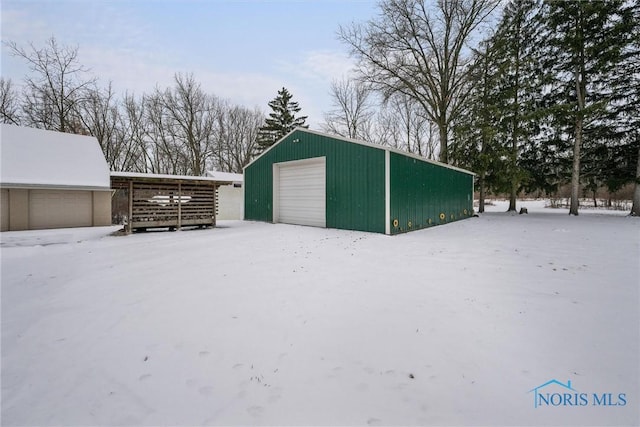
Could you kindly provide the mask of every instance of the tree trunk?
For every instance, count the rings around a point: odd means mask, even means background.
[[[583,123],[581,115],[577,117],[576,122],[574,148],[571,185],[571,197],[569,214],[578,216],[579,198],[580,168],[580,154],[582,142],[582,127]],[[579,110],[578,114],[580,114]]]
[[[575,78],[577,105],[575,131],[573,159],[571,186],[571,200],[569,214],[578,216],[579,198],[580,170],[580,158],[583,134],[583,112],[585,108],[586,96],[585,70],[584,47],[584,41],[582,37],[582,15],[580,15],[577,29],[580,45],[579,60],[575,72]]]
[[[508,211],[516,211],[516,202],[518,186],[519,186],[517,168],[519,129],[519,117],[520,107],[519,103],[520,75],[520,48],[521,20],[521,16],[516,22],[516,34],[517,34],[515,50],[515,71],[514,82],[515,86],[513,104],[512,134],[511,137],[512,138],[510,166],[510,179],[511,183],[509,205]]]
[[[486,172],[482,171],[479,178],[479,213],[484,213],[485,209],[485,176]]]
[[[517,187],[512,181],[511,191],[510,192],[509,206],[508,211],[516,211]]]
[[[632,209],[631,210],[631,216],[640,216],[640,147],[639,145],[638,153],[638,157],[636,173],[635,186]]]
[[[438,123],[440,142],[440,162],[445,163],[443,164],[448,164],[448,137],[447,126],[446,122]]]

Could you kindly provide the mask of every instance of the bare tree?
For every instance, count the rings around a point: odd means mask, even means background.
[[[372,135],[369,140],[372,142],[398,149],[403,149],[402,138],[400,137],[401,129],[395,112],[387,105],[382,105],[375,117],[375,124],[370,131]]]
[[[123,102],[117,99],[110,82],[104,90],[96,86],[88,90],[86,101],[81,105],[79,117],[87,132],[98,140],[106,160],[111,170],[116,171],[145,171],[146,147],[143,137],[137,132],[144,127],[142,108],[144,104],[136,102],[132,96],[126,94]]]
[[[389,109],[383,105],[379,105],[375,114],[370,121],[367,122],[367,126],[361,128],[361,132],[363,135],[362,139],[371,143],[398,148],[399,148],[397,138],[399,133],[397,119]]]
[[[146,120],[145,104],[144,98],[137,100],[134,95],[126,93],[121,104],[120,125],[118,128],[118,137],[126,147],[125,153],[121,157],[121,161],[113,170],[129,171],[136,172],[146,172],[152,170],[151,163],[150,151],[152,151],[149,135],[149,126]]]
[[[402,93],[416,100],[423,108],[427,116],[438,126],[440,147],[439,152],[441,161],[448,163],[448,149],[449,123],[457,114],[467,95],[465,83],[469,72],[469,57],[464,46],[471,41],[474,33],[499,4],[499,0],[385,0],[380,4],[381,12],[379,17],[364,24],[354,24],[339,28],[339,38],[350,46],[352,55],[358,60],[358,70],[361,78],[387,97],[395,93]]]
[[[408,96],[398,93],[378,105],[376,110],[372,107],[368,112],[370,116],[359,125],[358,132],[358,138],[369,142],[391,147],[431,159],[435,159],[437,152],[437,131],[434,124],[423,113],[421,106]]]
[[[112,170],[116,170],[115,167],[119,162],[121,148],[120,143],[116,138],[117,130],[119,123],[119,111],[111,83],[109,83],[108,87],[102,90],[96,86],[86,90],[86,100],[80,105],[78,117],[90,135],[95,137],[98,141],[101,147],[106,160]]]
[[[40,49],[31,43],[28,49],[19,46],[12,41],[6,43],[12,54],[22,58],[27,62],[32,73],[25,77],[25,91],[23,103],[23,109],[25,116],[25,122],[31,126],[64,132],[73,132],[78,130],[78,120],[77,115],[80,103],[84,102],[86,90],[94,84],[96,79],[88,76],[88,70],[78,62],[78,47],[59,46],[56,39],[52,37],[46,43],[45,47]]]
[[[431,160],[437,160],[439,156],[438,155],[438,150],[439,146],[438,139],[438,129],[435,123],[434,124],[431,120],[427,120],[426,123],[427,128],[426,132],[425,141],[424,140],[425,145],[424,150],[425,148],[424,157],[425,157]]]
[[[322,126],[324,131],[354,139],[364,139],[366,130],[370,125],[370,120],[374,114],[371,103],[371,93],[369,88],[364,83],[354,80],[346,78],[339,80],[333,80],[331,84],[330,93],[334,109],[325,114],[325,122]]]
[[[155,92],[143,97],[144,121],[146,132],[151,142],[146,146],[148,162],[147,167],[149,172],[154,173],[186,174],[186,168],[182,160],[184,156],[181,152],[182,148],[170,131],[171,122],[165,113],[164,102],[164,92],[157,88]]]
[[[154,93],[144,98],[144,125],[150,142],[147,146],[150,172],[159,173],[186,174],[200,176],[204,174],[208,166],[212,165],[215,137],[215,117],[218,100],[214,96],[206,94],[191,75],[175,74],[175,87],[162,90],[157,87]]]
[[[167,130],[174,141],[181,145],[187,161],[187,172],[197,176],[204,175],[211,155],[213,146],[214,106],[216,99],[203,91],[192,75],[175,74],[175,87],[171,90],[166,90],[162,98],[168,125]]]
[[[389,109],[397,124],[398,124],[396,138],[398,138],[397,146],[405,151],[426,157],[428,152],[427,145],[427,137],[429,129],[429,119],[423,114],[420,106],[416,103],[414,99],[404,94],[398,93],[390,98],[387,103]]]
[[[265,120],[265,114],[257,108],[253,110],[240,106],[235,106],[226,101],[218,103],[216,134],[215,164],[218,169],[225,172],[242,173],[243,169],[252,159],[257,147],[258,132]]]
[[[4,77],[0,77],[0,120],[2,123],[19,125],[21,122],[19,107],[19,99],[18,94],[13,85],[12,79],[5,79]]]

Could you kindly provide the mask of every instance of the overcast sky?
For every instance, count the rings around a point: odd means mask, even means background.
[[[283,86],[290,90],[303,109],[302,114],[309,115],[309,122],[314,129],[332,104],[328,92],[331,79],[347,74],[352,65],[347,47],[337,40],[336,32],[340,24],[365,21],[377,13],[375,0],[208,0],[139,0],[135,1],[113,0],[2,0],[2,41],[12,40],[27,48],[29,41],[39,48],[53,35],[61,45],[78,46],[80,60],[105,86],[110,79],[117,92],[150,92],[157,85],[163,88],[171,84],[175,72],[192,73],[206,91],[248,107],[258,106],[267,112],[267,104]],[[19,84],[28,70],[23,60],[10,56],[7,48],[2,45],[2,76]]]

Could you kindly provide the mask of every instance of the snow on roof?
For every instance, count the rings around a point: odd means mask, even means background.
[[[0,184],[5,187],[88,188],[110,189],[109,169],[97,140],[93,137],[2,124],[0,128]]]
[[[213,177],[192,176],[182,175],[160,174],[130,172],[111,172],[111,177],[130,178],[143,178],[154,179],[163,180],[161,179],[173,180],[177,179],[180,180],[203,181],[222,183],[232,183],[232,179],[228,179]]]
[[[213,178],[226,181],[232,181],[235,183],[243,183],[243,174],[232,173],[226,172],[215,171],[211,171],[206,171],[206,175]]]

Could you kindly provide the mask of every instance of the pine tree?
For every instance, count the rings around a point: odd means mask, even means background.
[[[496,183],[502,180],[501,174],[504,168],[500,153],[502,148],[497,139],[496,125],[500,115],[497,104],[500,69],[497,65],[493,43],[491,39],[480,44],[480,50],[475,51],[468,82],[468,97],[464,107],[453,122],[453,136],[450,151],[450,158],[456,166],[467,168],[477,173],[477,188],[479,192],[479,212],[484,213],[485,197],[489,189],[496,187]]]
[[[525,178],[525,172],[521,166],[521,153],[527,144],[532,143],[536,126],[535,115],[539,101],[541,81],[539,69],[538,52],[539,23],[536,17],[541,5],[535,0],[516,0],[505,5],[502,20],[495,35],[492,39],[500,72],[498,83],[499,96],[497,100],[501,114],[496,125],[505,149],[504,174],[506,179],[502,190],[510,195],[509,211],[516,211],[516,198]]]
[[[640,216],[640,5],[636,2],[624,2],[618,12],[618,18],[621,22],[618,28],[626,42],[620,51],[621,61],[614,74],[610,84],[614,88],[612,92],[612,110],[615,114],[616,132],[615,139],[609,142],[608,149],[607,163],[601,168],[602,179],[611,193],[616,191],[624,185],[631,182],[635,185],[631,215]]]
[[[630,94],[627,103],[628,109],[623,113],[627,120],[628,127],[631,131],[627,134],[629,145],[635,146],[636,164],[636,172],[632,177],[635,185],[631,215],[640,216],[640,6],[636,4],[633,13],[635,25],[635,30],[630,33],[635,35],[629,47],[629,54],[626,62],[632,84]]]
[[[271,146],[287,134],[297,127],[308,127],[305,123],[307,116],[295,117],[295,114],[301,111],[301,108],[297,102],[292,101],[292,94],[284,87],[278,91],[278,96],[268,103],[269,107],[273,110],[265,121],[265,125],[259,129],[258,138],[258,149],[260,152],[265,150]]]
[[[553,80],[547,90],[558,141],[567,141],[571,159],[571,195],[570,214],[578,215],[579,188],[584,170],[594,179],[600,174],[596,165],[606,160],[611,142],[619,138],[619,109],[615,101],[617,91],[626,89],[615,83],[615,76],[624,58],[622,53],[628,41],[629,20],[624,18],[625,0],[595,1],[555,1],[546,2],[546,25],[550,32],[549,43],[550,51],[547,67],[553,74]]]

